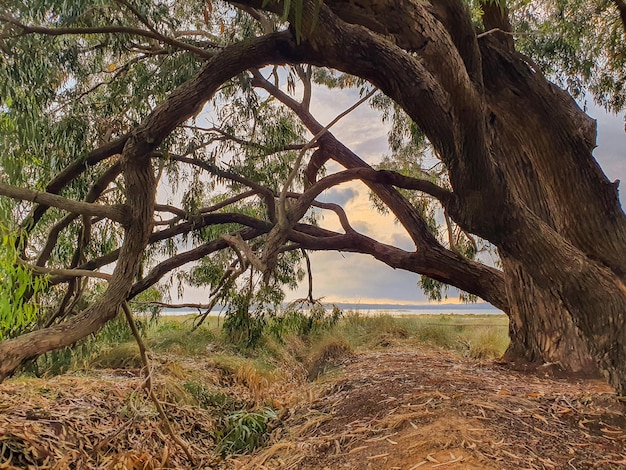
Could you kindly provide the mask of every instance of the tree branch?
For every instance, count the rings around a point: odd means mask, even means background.
[[[40,34],[50,36],[75,35],[96,34],[125,34],[143,37],[151,39],[155,39],[178,49],[189,51],[198,56],[204,59],[209,59],[213,57],[214,53],[166,36],[156,31],[147,31],[143,29],[121,26],[83,27],[61,28],[54,28],[24,25],[17,20],[6,16],[0,16],[0,22],[8,23],[20,29],[23,34]]]
[[[37,258],[36,265],[41,266],[45,266],[50,257],[52,251],[56,245],[60,232],[66,228],[77,218],[77,214],[68,214],[50,229],[46,243]],[[110,166],[106,171],[93,185],[86,196],[84,202],[91,203],[95,202],[103,193],[111,182],[121,173],[121,165],[117,162]]]
[[[54,275],[63,276],[67,278],[72,278],[83,277],[103,279],[109,281],[111,280],[111,274],[103,273],[89,270],[79,269],[72,269],[52,268],[39,266],[30,264],[18,258],[18,263],[23,266],[32,271],[33,273],[41,275]]]
[[[112,206],[108,206],[72,200],[53,194],[10,185],[0,182],[0,195],[6,196],[14,199],[39,203],[62,209],[75,214],[80,214],[101,217],[116,221],[123,225],[127,223],[128,219],[126,213],[128,208],[124,205]]]
[[[48,183],[45,189],[47,193],[57,194],[67,185],[90,167],[116,154],[120,154],[131,134],[127,134],[117,139],[107,143],[92,151],[84,158],[78,158],[69,165]],[[24,228],[31,229],[35,226],[47,210],[49,206],[44,204],[38,204],[31,212],[22,225]]]
[[[135,322],[131,311],[127,303],[123,302],[122,308],[134,338],[138,346],[145,376],[144,386],[148,395],[154,404],[167,431],[174,441],[183,451],[191,463],[195,466],[196,460],[190,450],[188,443],[181,438],[173,429],[165,411],[160,401],[154,392],[152,380],[152,373],[150,369],[150,365],[147,354],[147,351]]]
[[[134,284],[129,295],[129,300],[153,285],[169,272],[190,262],[195,261],[217,251],[225,249],[230,245],[222,238],[218,238],[191,250],[173,256],[157,265],[140,281]],[[269,224],[265,230],[252,228],[244,229],[238,232],[243,240],[249,240],[269,231],[270,227]]]

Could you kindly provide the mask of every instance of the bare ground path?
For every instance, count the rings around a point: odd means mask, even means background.
[[[567,381],[510,371],[491,362],[483,362],[462,358],[456,352],[422,349],[418,350],[391,350],[358,354],[344,362],[337,377],[329,381],[319,397],[291,411],[290,416],[275,433],[272,444],[252,457],[241,458],[233,463],[240,469],[412,469],[423,468],[460,469],[549,469],[626,468],[626,423],[623,406],[606,385],[599,381]]]

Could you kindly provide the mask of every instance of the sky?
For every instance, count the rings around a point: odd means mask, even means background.
[[[417,274],[393,269],[369,256],[351,253],[331,252],[311,252],[310,256],[312,264],[314,297],[321,298],[324,303],[343,302],[357,304],[424,304],[429,302],[417,285],[419,278]],[[350,182],[334,188],[322,194],[317,200],[339,203],[345,208],[352,226],[358,231],[380,241],[406,249],[412,249],[411,241],[403,228],[395,223],[392,216],[383,216],[374,210],[369,201],[367,188],[359,182]],[[364,104],[336,124],[331,130],[336,137],[368,163],[375,164],[388,152],[387,139],[387,126],[382,124],[378,112]],[[618,178],[626,184],[626,136],[623,117],[609,114],[593,104],[587,103],[587,113],[598,121],[598,147],[593,153],[611,182]],[[354,94],[319,88],[314,92],[310,110],[322,125],[329,123],[340,113],[355,103],[359,98]],[[183,298],[186,302],[206,302],[206,292],[188,287]],[[298,290],[289,292],[287,296],[288,301],[306,297],[308,287],[304,280]],[[333,214],[325,215],[321,225],[327,228],[340,230],[340,226]],[[459,303],[458,291],[451,289],[445,303]],[[622,206],[624,204],[626,191],[620,185]],[[329,172],[340,169],[330,166]]]
[[[417,285],[419,275],[399,270],[395,270],[367,255],[331,252],[313,252],[311,256],[314,281],[314,296],[323,297],[325,302],[421,304],[429,302]],[[410,249],[412,245],[406,232],[394,222],[392,216],[383,216],[375,212],[369,203],[367,187],[355,182],[343,185],[319,197],[321,201],[342,203],[354,228],[381,241],[403,248]],[[388,151],[386,138],[388,129],[381,123],[377,112],[363,105],[341,121],[330,131],[368,163],[375,163]],[[603,109],[588,103],[586,112],[598,121],[598,148],[593,153],[611,182],[618,178],[626,184],[626,136],[623,116],[607,114]],[[316,90],[315,101],[312,105],[312,111],[321,123],[328,123],[336,115],[355,101],[354,97],[327,90]],[[297,291],[289,293],[289,299],[305,297],[307,286],[303,284]],[[324,225],[332,229],[339,228],[339,223],[331,216],[324,220]],[[447,302],[458,303],[458,292],[451,288]],[[621,188],[621,202],[624,204],[626,191]]]

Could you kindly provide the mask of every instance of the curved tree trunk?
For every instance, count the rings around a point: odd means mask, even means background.
[[[619,394],[626,394],[626,289],[623,278],[626,271],[626,217],[620,205],[615,186],[608,181],[591,154],[595,144],[595,123],[580,110],[570,96],[547,81],[535,67],[494,34],[475,36],[465,6],[459,1],[442,2],[406,1],[392,8],[390,0],[366,4],[343,1],[333,14],[322,8],[315,34],[308,37],[304,52],[313,64],[333,67],[369,80],[397,102],[426,134],[448,169],[454,196],[446,201],[448,212],[461,227],[494,243],[505,257],[516,262],[537,288],[553,292],[600,366]],[[535,314],[547,316],[541,322],[547,326],[551,305]],[[362,18],[367,15],[380,21],[372,26]],[[407,51],[420,56],[417,61]]]
[[[493,146],[499,157],[497,162],[509,190],[539,218],[593,260],[602,264],[623,280],[626,249],[624,219],[615,194],[607,194],[608,183],[591,154],[595,141],[595,122],[583,113],[569,96],[548,82],[511,50],[505,51],[483,47],[485,88],[490,111],[490,122]],[[596,362],[565,304],[556,276],[552,276],[549,283],[536,281],[530,273],[535,266],[529,266],[527,260],[507,255],[506,250],[501,249],[510,308],[510,330],[511,344],[505,356],[505,360],[550,363],[554,363],[570,372],[593,375],[597,372]],[[524,110],[519,109],[519,96],[524,96]],[[536,264],[547,262],[542,259]]]

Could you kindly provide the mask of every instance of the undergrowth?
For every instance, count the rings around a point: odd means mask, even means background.
[[[247,323],[248,333],[239,336],[233,329],[236,323],[209,316],[202,326],[192,331],[193,316],[166,317],[151,321],[147,319],[139,320],[141,332],[157,366],[155,391],[163,402],[184,406],[197,407],[209,413],[214,424],[213,438],[216,452],[224,456],[249,452],[265,442],[278,413],[307,381],[315,381],[335,369],[348,357],[358,351],[394,347],[415,347],[424,344],[455,350],[474,358],[492,358],[500,356],[508,346],[507,321],[504,316],[478,316],[436,315],[405,317],[386,315],[367,316],[353,311],[344,313],[335,307],[329,311],[317,305],[306,312],[292,308],[278,314],[268,315],[254,325]],[[99,369],[134,369],[136,374],[142,366],[138,349],[125,322],[119,318],[108,324],[96,335],[72,348],[48,354],[29,365],[25,372],[39,376]]]

